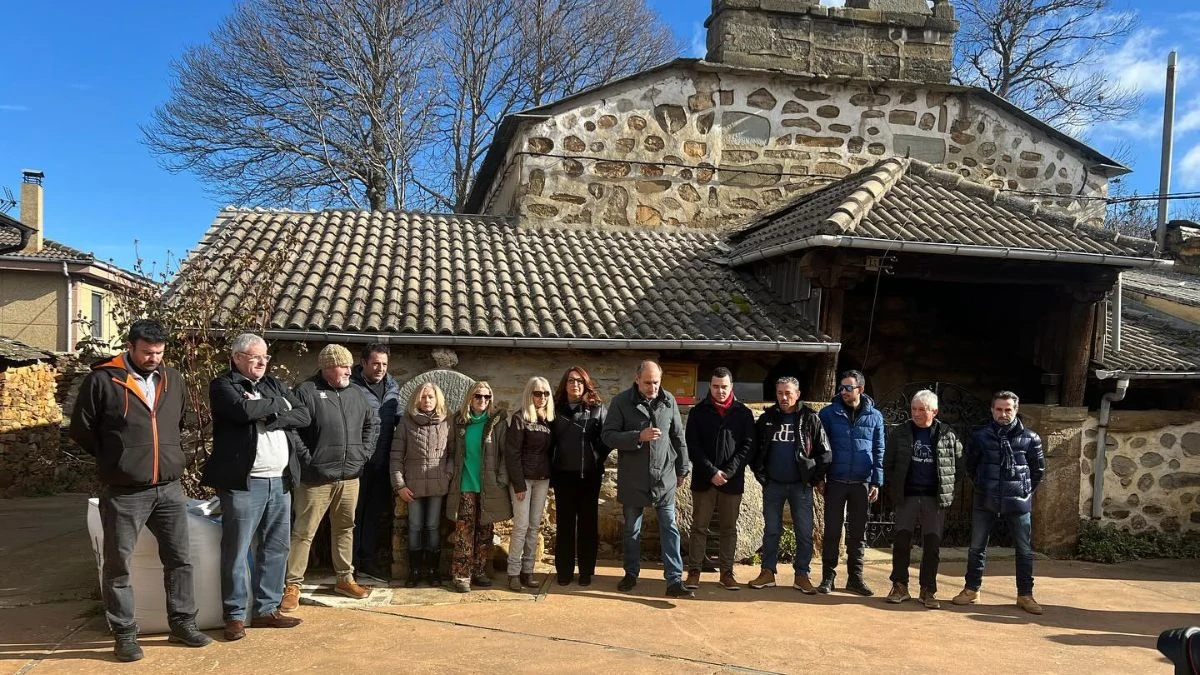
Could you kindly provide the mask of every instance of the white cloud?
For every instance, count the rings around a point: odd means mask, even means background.
[[[1195,145],[1178,161],[1176,174],[1179,180],[1179,186],[1184,188],[1191,189],[1200,188],[1200,144]]]
[[[1178,134],[1183,134],[1200,130],[1200,97],[1192,99],[1187,105],[1180,106],[1177,101],[1176,107],[1177,117],[1175,125],[1175,129]],[[1184,111],[1182,115],[1178,115],[1180,109]]]
[[[688,49],[688,56],[696,58],[705,58],[707,51],[707,31],[702,22],[693,22],[693,29]]]
[[[1125,42],[1113,52],[1104,56],[1100,66],[1124,88],[1137,93],[1161,92],[1165,89],[1166,53],[1163,49],[1161,31],[1157,29],[1141,29],[1133,32]]]
[[[29,111],[30,107],[25,105],[15,104],[0,104],[0,111],[21,112]]]

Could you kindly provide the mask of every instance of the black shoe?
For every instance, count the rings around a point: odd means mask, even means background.
[[[440,572],[440,557],[439,552],[425,551],[425,563],[427,567],[426,577],[432,587],[438,587],[443,586],[444,580]]]
[[[574,574],[557,574],[557,584],[561,586],[566,586],[570,584],[574,577]]]
[[[408,555],[408,565],[409,571],[404,584],[405,588],[414,588],[420,581],[422,568],[424,560],[424,554],[423,550],[409,550]]]
[[[181,643],[191,647],[203,647],[212,643],[213,639],[207,635],[198,630],[194,620],[189,620],[171,627],[170,633],[168,638],[168,642]]]
[[[520,584],[526,588],[537,588],[541,585],[533,580],[533,573],[521,573],[519,576]]]
[[[866,597],[870,597],[874,595],[873,590],[869,588],[861,578],[857,578],[851,577],[848,581],[845,588],[845,591]]]
[[[137,633],[135,628],[133,631],[115,634],[114,639],[114,653],[118,661],[127,662],[131,662],[141,660],[144,656],[144,652],[137,642]]]
[[[591,585],[592,581],[592,575],[588,574],[580,573],[578,580],[579,586],[583,587],[587,587]]]
[[[471,585],[484,588],[493,586],[493,580],[485,574],[473,576],[470,581]]]
[[[834,581],[836,577],[836,572],[831,571],[829,572],[823,573],[821,581],[816,590],[821,594],[830,594],[834,589]]]
[[[695,596],[694,592],[685,587],[682,582],[676,582],[668,586],[666,593],[667,597],[680,598],[694,598]]]
[[[637,585],[637,576],[626,573],[617,586],[617,590],[621,592],[629,592]]]

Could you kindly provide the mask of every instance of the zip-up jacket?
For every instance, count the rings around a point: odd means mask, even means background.
[[[742,494],[744,490],[745,469],[755,443],[755,423],[753,414],[745,404],[735,399],[723,416],[710,397],[706,397],[689,411],[685,429],[685,438],[690,460],[693,466],[690,488],[694,493],[713,489],[712,479],[718,471],[723,471],[728,482],[714,489],[727,494]]]
[[[213,423],[213,450],[204,467],[201,484],[219,489],[236,490],[249,490],[250,476],[258,451],[258,424],[262,424],[266,431],[297,429],[307,426],[311,419],[309,410],[283,382],[272,376],[264,375],[256,384],[232,366],[228,372],[217,377],[210,383],[209,393]],[[286,474],[293,488],[299,483],[300,470],[294,437],[288,435],[289,454]],[[258,394],[261,398],[247,398],[252,394]]]
[[[98,477],[104,485],[131,487],[164,484],[181,478],[187,459],[182,449],[181,434],[185,414],[186,394],[184,382],[179,372],[164,365],[159,365],[153,408],[148,404],[126,361],[126,353],[93,364],[92,370],[82,383],[71,419],[70,438],[96,459]]]
[[[972,430],[965,457],[967,474],[974,482],[974,508],[1003,514],[1031,512],[1033,495],[1044,476],[1045,462],[1042,440],[1037,434],[1023,425],[1018,417],[1007,428],[993,422]]]
[[[368,471],[374,470],[381,474],[388,474],[394,433],[403,414],[399,404],[400,386],[390,374],[384,374],[384,393],[382,399],[377,396],[374,389],[366,381],[362,374],[362,364],[353,367],[350,382],[364,393],[367,401],[372,407],[379,419],[378,436],[373,447],[373,455],[369,462]]]
[[[957,471],[963,462],[962,446],[952,428],[935,418],[930,429],[930,441],[933,449],[938,482],[937,493],[938,507],[949,508],[953,502]],[[905,421],[892,427],[888,432],[884,461],[885,484],[889,486],[893,503],[897,505],[904,503],[907,478],[912,462],[914,434],[912,421]]]
[[[311,417],[311,425],[295,432],[293,440],[298,442],[297,449],[300,459],[302,484],[314,485],[358,478],[374,450],[372,442],[376,435],[377,419],[366,397],[357,387],[349,385],[341,390],[331,387],[319,372],[295,388],[296,395],[308,409]]]
[[[646,401],[635,384],[617,395],[611,400],[601,434],[604,444],[618,450],[618,501],[625,506],[634,507],[660,506],[674,502],[678,479],[688,475],[690,468],[684,430],[677,403],[672,395],[663,388],[653,400]],[[662,434],[656,441],[642,441],[638,438],[642,430],[652,426],[661,430]]]
[[[847,410],[840,397],[835,397],[832,403],[821,410],[818,414],[826,430],[832,450],[832,459],[827,474],[827,480],[869,483],[876,487],[882,487],[884,483],[883,461],[885,446],[885,427],[882,415],[875,407],[872,399],[863,393],[857,414],[851,419],[852,412]]]
[[[588,406],[582,402],[574,405],[566,402],[556,402],[556,415],[550,426],[552,434],[552,466],[557,471],[585,474],[603,470],[611,449],[601,441],[601,432],[607,412],[605,405]]]
[[[505,459],[507,466],[509,479],[514,492],[519,493],[527,491],[527,481],[549,479],[551,467],[551,431],[549,425],[540,419],[534,422],[528,422],[520,410],[511,417],[505,437]]]
[[[832,452],[827,435],[817,413],[808,406],[801,404],[796,411],[797,427],[795,450],[795,458],[798,475],[803,483],[814,486],[824,480],[832,458]],[[784,415],[777,404],[766,408],[756,421],[756,447],[751,462],[751,468],[757,480],[764,486],[771,480],[768,469],[769,457],[772,441]]]

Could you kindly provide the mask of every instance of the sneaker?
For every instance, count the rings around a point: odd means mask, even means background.
[[[819,594],[830,594],[834,589],[834,585],[836,577],[836,572],[831,571],[823,574],[820,583],[816,589]]]
[[[360,600],[365,599],[370,596],[370,588],[359,585],[352,577],[337,581],[334,589],[335,593],[347,597]]]
[[[748,584],[751,589],[761,589],[776,586],[775,575],[773,572],[767,569],[763,568],[758,576]]]
[[[521,581],[520,576],[516,575],[509,575],[509,581],[508,586],[510,591],[519,592],[523,592],[524,590],[523,585]]]
[[[701,574],[700,570],[690,570],[685,580],[683,583],[684,587],[690,590],[694,590],[698,589],[700,582]]]
[[[720,585],[727,590],[736,591],[741,589],[732,570],[729,570],[721,573],[719,581]]]
[[[171,627],[170,632],[168,637],[168,641],[174,643],[180,643],[190,647],[203,647],[212,643],[213,639],[207,635],[199,631],[193,619],[184,621]]]
[[[921,590],[919,597],[919,601],[928,609],[940,609],[941,607],[940,601],[936,597],[936,592],[928,590]]]
[[[469,593],[471,590],[471,583],[469,579],[456,578],[451,581],[451,589],[456,592],[461,593]]]
[[[136,627],[133,630],[114,634],[114,654],[117,660],[124,662],[130,662],[142,659],[144,655],[142,648],[138,645]]]
[[[899,604],[910,599],[911,599],[908,589],[907,584],[897,583],[893,583],[891,590],[886,598],[886,602],[893,604]],[[924,593],[922,590],[922,597]]]
[[[961,606],[975,603],[978,599],[978,591],[965,588],[950,601],[955,605],[959,605]]]
[[[280,612],[290,612],[294,611],[298,608],[301,590],[301,587],[297,584],[286,584],[284,591],[279,607]]]
[[[617,586],[617,590],[621,592],[629,592],[637,585],[637,577],[633,575],[626,573]]]
[[[813,595],[817,593],[817,589],[813,585],[808,575],[797,575],[793,584],[793,588],[807,595]]]
[[[848,581],[845,588],[845,591],[866,597],[870,597],[874,595],[873,590],[866,585],[864,580],[860,578],[855,578],[851,577]]]
[[[1044,611],[1041,605],[1036,601],[1032,595],[1021,595],[1023,596],[1018,596],[1016,604],[1021,609],[1029,613],[1036,615],[1042,615]]]
[[[685,587],[682,582],[677,582],[668,586],[666,593],[667,597],[678,598],[695,598],[694,592],[693,592]]]

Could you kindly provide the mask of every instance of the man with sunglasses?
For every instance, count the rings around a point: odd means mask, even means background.
[[[885,443],[885,427],[882,415],[875,407],[872,399],[864,394],[865,376],[858,370],[849,370],[842,373],[836,395],[831,404],[820,411],[819,416],[827,434],[832,451],[832,457],[823,491],[825,497],[824,536],[822,556],[822,579],[816,591],[825,594],[833,591],[843,524],[846,530],[847,564],[848,579],[845,588],[849,592],[864,596],[874,595],[863,579],[866,526],[870,505],[877,500],[883,481],[883,463]]]

